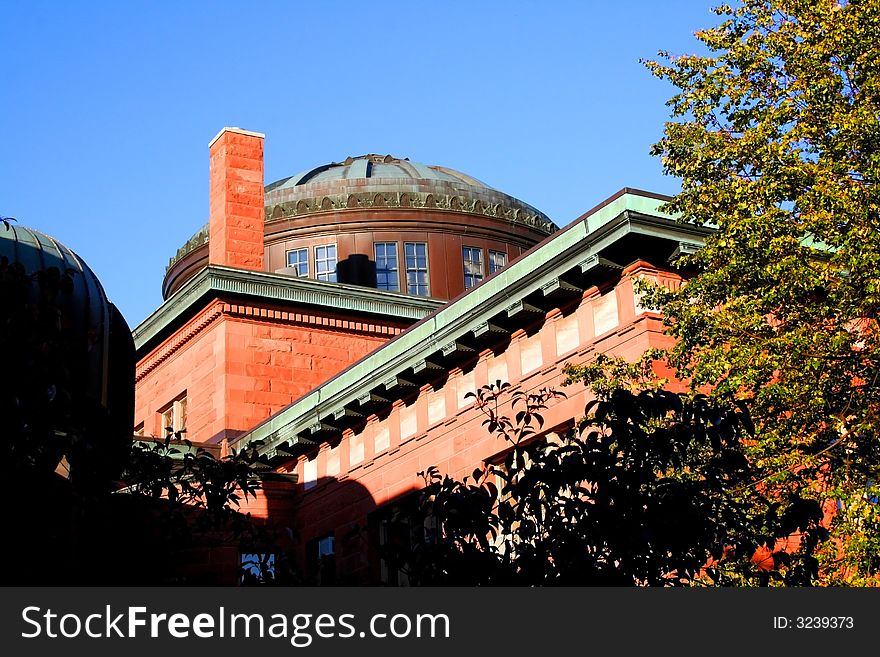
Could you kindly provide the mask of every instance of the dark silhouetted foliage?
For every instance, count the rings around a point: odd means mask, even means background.
[[[563,435],[543,433],[542,409],[560,392],[545,390],[528,395],[499,382],[479,389],[476,402],[485,413],[487,429],[504,437],[511,447],[501,463],[487,466],[458,482],[432,467],[423,473],[422,516],[411,550],[397,562],[406,563],[411,583],[426,585],[735,585],[776,583],[807,586],[817,577],[814,550],[824,536],[819,505],[812,500],[792,499],[783,508],[764,498],[758,478],[742,449],[754,431],[746,407],[721,403],[702,395],[685,396],[657,388],[634,391],[620,385],[608,388],[585,409],[586,416],[574,430]],[[504,396],[512,396],[512,419],[499,412]],[[771,557],[762,564],[756,558],[763,548]]]
[[[177,434],[153,444],[132,442],[132,433],[121,435],[104,407],[83,392],[88,375],[85,358],[88,337],[72,332],[64,309],[70,307],[74,272],[49,268],[29,275],[19,263],[0,257],[0,474],[15,505],[2,550],[3,563],[8,565],[7,583],[57,585],[219,583],[211,572],[193,580],[186,560],[205,558],[208,550],[225,546],[237,565],[239,553],[273,554],[275,534],[237,509],[242,499],[255,494],[259,484],[254,448],[220,458],[203,449],[193,449]],[[244,583],[284,581],[288,574],[282,559],[260,572],[249,568]]]

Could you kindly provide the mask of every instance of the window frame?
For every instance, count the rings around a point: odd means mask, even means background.
[[[303,247],[301,248],[290,249],[286,250],[285,262],[287,267],[296,267],[297,269],[296,277],[309,277],[310,273],[309,259],[309,251],[308,247]],[[299,273],[299,264],[302,263],[291,264],[291,255],[295,253],[299,254],[301,253],[305,253],[305,273]]]
[[[482,247],[462,245],[462,255],[464,283],[464,289],[467,290],[474,287],[484,280],[485,276],[485,269],[483,257],[483,251]],[[468,273],[468,267],[469,262],[472,266],[475,264],[479,266],[479,273]],[[479,255],[479,260],[476,262],[466,256],[470,253]],[[471,280],[471,285],[468,284],[469,277]]]
[[[441,531],[437,518],[433,514],[425,515],[420,511],[418,492],[406,494],[399,498],[372,511],[368,517],[367,523],[372,540],[379,550],[378,569],[377,575],[381,583],[387,586],[406,587],[411,584],[407,573],[408,565],[406,561],[397,562],[395,558],[401,555],[395,553],[394,546],[401,546],[406,550],[421,545],[435,544]]]
[[[491,275],[505,268],[508,262],[508,254],[504,251],[489,249],[488,252],[488,274]],[[500,266],[496,266],[493,256],[501,256],[504,262]]]
[[[398,256],[398,241],[374,241],[373,246],[374,261],[376,265],[376,285],[377,289],[393,292],[401,292],[400,277],[400,260]],[[379,282],[380,273],[378,247],[385,247],[385,254],[383,258],[387,263],[387,248],[392,245],[394,252],[393,256],[394,262],[394,268],[390,270],[387,266],[381,269],[389,282],[393,279],[395,287],[392,289],[388,287],[382,287]]]
[[[172,433],[186,433],[186,427],[188,404],[187,391],[185,391],[173,400],[160,409],[158,413],[160,421],[159,436],[163,437],[167,435],[167,427],[172,427]]]
[[[307,565],[309,574],[314,580],[314,584],[318,586],[332,586],[336,584],[337,546],[335,532],[329,532],[318,536],[307,543]],[[330,549],[327,551],[328,544]]]
[[[428,242],[404,242],[404,259],[407,294],[423,297],[431,297],[431,292],[429,259]],[[416,266],[410,268],[407,250],[408,245],[415,247],[424,246],[424,269],[418,267],[418,261],[419,255],[414,251],[413,258]],[[415,286],[416,292],[411,291],[410,278],[410,273],[418,274],[424,272],[424,281],[425,294],[420,294],[418,290],[422,285],[416,281]]]
[[[278,556],[273,552],[260,553],[256,552],[240,552],[239,555],[240,584],[254,583],[255,584],[265,584],[273,582],[277,577]],[[249,582],[248,577],[253,579]]]
[[[321,244],[313,246],[314,264],[314,279],[329,282],[338,282],[338,248],[336,242]],[[319,263],[325,263],[330,262],[330,257],[319,258],[318,253],[318,249],[329,249],[331,246],[333,250],[333,265],[332,270],[324,271],[319,271]]]

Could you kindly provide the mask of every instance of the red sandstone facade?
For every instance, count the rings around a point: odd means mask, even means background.
[[[671,346],[659,316],[638,309],[631,282],[638,276],[662,277],[654,267],[641,262],[626,270],[616,286],[603,292],[596,287],[509,335],[509,342],[481,351],[472,361],[451,370],[441,383],[424,385],[409,399],[395,401],[386,417],[370,416],[363,425],[343,431],[340,439],[323,442],[319,449],[283,466],[296,473],[301,484],[293,508],[294,527],[302,539],[295,562],[308,565],[311,561],[308,551],[321,536],[335,537],[335,584],[401,583],[404,575],[393,572],[379,559],[378,548],[383,542],[383,526],[397,505],[411,501],[423,483],[417,473],[435,465],[443,473],[459,479],[471,474],[475,467],[493,462],[511,446],[485,430],[484,416],[466,394],[498,380],[512,383],[512,391],[536,392],[544,387],[562,390],[565,363],[586,363],[599,352],[636,360],[648,348]],[[566,432],[582,414],[590,396],[581,385],[564,388],[567,397],[554,403],[544,413],[546,433]],[[677,276],[662,275],[671,284],[678,284]],[[509,404],[503,410],[512,415]]]
[[[136,427],[141,435],[164,436],[162,412],[176,400],[187,399],[185,423],[173,429],[185,428],[198,442],[215,443],[235,438],[361,358],[403,330],[407,324],[388,320],[352,321],[336,313],[319,310],[298,312],[275,305],[250,303],[234,299],[216,299],[177,331],[140,358],[136,370]]]
[[[585,363],[598,351],[635,359],[648,348],[668,345],[659,316],[641,308],[632,283],[641,276],[678,286],[681,279],[667,260],[703,239],[698,230],[680,226],[657,209],[662,198],[626,189],[548,238],[555,228],[539,211],[456,171],[370,155],[314,169],[262,188],[263,135],[227,128],[211,143],[210,231],[197,234],[173,259],[165,279],[166,303],[134,331],[138,349],[136,420],[139,434],[161,436],[166,426],[183,429],[191,441],[239,446],[258,439],[267,467],[297,484],[267,481],[262,495],[247,510],[299,536],[287,555],[308,583],[405,584],[403,576],[378,558],[391,512],[408,501],[421,484],[417,473],[433,465],[456,478],[495,458],[508,447],[484,430],[481,413],[466,394],[501,379],[524,391],[560,387],[566,362]],[[581,415],[588,399],[583,388],[568,388],[566,398],[545,411],[547,431],[562,431]],[[319,277],[318,246],[335,246],[335,275]],[[380,261],[377,244],[396,244],[396,271]],[[406,260],[410,244],[425,244],[427,263]],[[290,252],[306,253],[307,265],[292,268]],[[470,258],[481,258],[485,267],[478,278]],[[489,272],[488,257],[494,253],[503,265]],[[407,286],[415,280],[428,280],[431,290]],[[397,289],[378,289],[397,275]]]

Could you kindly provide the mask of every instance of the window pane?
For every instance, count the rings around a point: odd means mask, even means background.
[[[309,542],[307,549],[308,568],[317,585],[335,585],[335,543],[334,536],[331,534],[319,538]]]
[[[252,553],[242,553],[240,557],[241,569],[241,579],[242,583],[265,583],[274,580],[276,572],[275,567],[275,555],[270,553],[266,554]]]
[[[335,554],[335,543],[334,536],[330,535],[318,540],[317,548],[318,550],[318,557],[330,556]]]
[[[182,431],[186,428],[187,410],[187,398],[185,397],[176,402],[174,407],[175,415],[175,431]]]
[[[318,280],[322,280],[332,282],[336,282],[337,278],[336,273],[337,257],[336,244],[324,245],[315,247],[315,276]]]
[[[466,289],[473,287],[483,279],[483,272],[482,249],[474,247],[463,247],[464,285]]]
[[[186,429],[187,409],[187,396],[184,394],[172,402],[160,412],[161,434],[163,437],[169,430],[172,432],[181,432]]]
[[[427,245],[426,243],[405,243],[406,272],[407,288],[408,293],[420,296],[429,296]]]
[[[397,259],[397,242],[379,242],[375,244],[375,257],[377,280],[377,288],[392,291],[399,291],[399,279]]]
[[[304,277],[308,276],[308,249],[304,248],[288,251],[287,254],[287,266],[292,267],[296,269],[295,276]]]
[[[489,273],[493,273],[502,269],[507,265],[507,254],[504,252],[489,250]]]
[[[173,420],[173,407],[169,408],[161,414],[161,427],[163,434],[170,431],[174,431]]]

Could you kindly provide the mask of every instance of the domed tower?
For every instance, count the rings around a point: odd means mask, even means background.
[[[468,175],[442,166],[431,166],[388,155],[369,154],[319,166],[266,185],[264,199],[263,270],[333,282],[350,283],[399,293],[448,300],[481,281],[555,231],[557,227],[539,210]],[[164,296],[169,297],[209,262],[209,232],[207,224],[176,253],[169,266],[163,285]]]
[[[186,431],[190,440],[212,444],[234,439],[347,368],[453,298],[486,279],[557,229],[542,212],[461,172],[386,155],[370,154],[321,165],[264,186],[262,134],[226,127],[210,142],[209,222],[173,256],[163,280],[164,303],[134,331],[139,360],[136,375],[136,429],[145,435],[161,436],[164,426]]]

